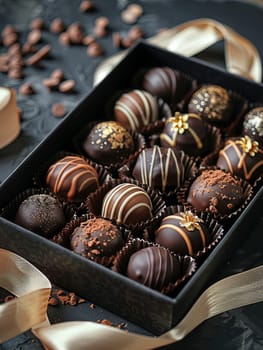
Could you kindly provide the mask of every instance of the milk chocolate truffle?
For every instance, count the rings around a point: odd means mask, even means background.
[[[160,143],[162,147],[171,147],[176,150],[182,150],[187,154],[191,156],[197,156],[201,155],[205,153],[207,149],[207,144],[208,130],[207,126],[199,115],[191,113],[187,114],[182,114],[176,111],[174,117],[168,118],[165,123],[164,129],[160,135]]]
[[[247,113],[244,119],[243,126],[243,135],[247,135],[248,136],[252,139],[258,142],[259,142],[259,144],[263,145],[263,107],[259,107],[253,109]]]
[[[161,98],[165,101],[170,104],[174,104],[174,103],[179,101],[184,91],[184,86],[183,88],[184,83],[181,76],[179,72],[169,67],[155,67],[148,70],[144,75],[142,81],[142,88],[147,91],[151,93],[152,95],[157,96]]]
[[[187,202],[191,204],[196,210],[208,211],[214,214],[222,216],[227,215],[237,210],[242,204],[244,198],[243,189],[241,184],[241,180],[235,178],[229,173],[224,172],[223,170],[218,169],[216,170],[204,170],[194,181],[190,187],[187,199]]]
[[[55,198],[49,195],[45,194],[36,194],[30,196],[21,203],[17,211],[15,218],[15,223],[21,226],[42,236],[49,238],[55,234],[66,224],[66,220],[62,206],[60,202]]]
[[[117,251],[121,249],[124,243],[121,231],[114,225],[108,220],[100,218],[93,218],[81,223],[79,227],[75,228],[72,234],[71,241],[70,245],[72,250],[76,253],[84,257],[92,260],[104,257],[110,257],[116,254]]]
[[[204,85],[193,94],[188,105],[188,113],[195,113],[201,115],[207,122],[214,123],[227,122],[230,118],[232,110],[232,104],[230,96],[227,90],[220,86],[214,85]]]
[[[83,144],[83,148],[87,155],[94,161],[101,164],[106,165],[114,164],[119,163],[127,159],[134,150],[135,145],[134,144],[133,138],[129,131],[122,126],[118,123],[114,121],[107,121],[96,124],[91,130],[88,135]]]
[[[158,106],[156,98],[149,93],[145,91],[135,89],[127,93],[124,93],[117,101],[114,106],[114,112],[115,120],[127,129],[135,131],[139,131],[145,126],[156,121],[158,116]]]
[[[155,242],[173,251],[178,254],[184,255],[188,255],[192,256],[207,246],[210,242],[209,234],[208,229],[203,220],[194,214],[190,210],[185,212],[179,213],[167,216],[162,221],[159,228],[155,232]]]
[[[175,189],[181,186],[184,178],[184,166],[181,159],[180,155],[170,148],[166,148],[157,146],[152,147],[154,148],[149,148],[145,149],[139,154],[132,172],[133,177],[141,183],[160,190],[164,192]]]
[[[154,247],[150,247],[144,248],[132,254],[129,260],[127,268],[127,276],[132,279],[144,285],[149,287],[160,291],[166,286],[170,283],[175,282],[180,276],[180,265],[178,261],[174,258],[168,250],[162,247]]]
[[[119,224],[123,224],[134,225],[143,221],[148,220],[152,218],[152,203],[150,198],[146,191],[142,188],[136,185],[129,183],[122,183],[117,186],[109,191],[105,196],[102,203],[102,210],[101,215],[106,218],[110,219],[114,219]]]
[[[253,141],[250,137],[246,135],[246,136],[234,139],[230,139],[226,141],[224,147],[220,150],[217,161],[216,165],[220,168],[227,171],[231,172],[233,174],[243,178],[248,181],[254,181],[259,177],[263,175],[263,149],[259,147],[259,143],[257,141]]]
[[[86,160],[80,157],[76,156],[66,156],[55,163],[49,167],[47,174],[46,181],[47,186],[62,199],[69,202],[78,203],[84,200],[88,195],[90,193],[96,190],[99,185],[98,174],[95,168],[88,164]]]

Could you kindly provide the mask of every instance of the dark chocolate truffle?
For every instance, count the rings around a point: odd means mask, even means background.
[[[143,221],[148,220],[152,218],[152,203],[150,198],[146,191],[142,188],[136,185],[129,183],[122,183],[112,189],[107,193],[103,199],[101,215],[106,218],[110,219],[114,219],[119,224],[123,224],[134,225]]]
[[[165,123],[164,129],[160,135],[160,143],[162,147],[171,147],[176,150],[182,150],[187,154],[191,156],[197,156],[201,155],[205,153],[207,149],[208,128],[199,115],[191,113],[189,114],[182,114],[176,111],[174,117],[168,118]]]
[[[240,138],[227,140],[222,150],[220,150],[217,161],[217,166],[222,169],[230,172],[233,174],[243,178],[248,181],[254,181],[259,177],[263,175],[263,149],[260,149],[257,141],[253,141],[249,136],[245,136]]]
[[[127,276],[132,279],[140,283],[149,287],[160,291],[166,286],[170,283],[175,282],[180,276],[180,265],[178,261],[166,248],[153,246],[155,247],[150,247],[144,248],[132,254],[129,260],[127,270]]]
[[[202,116],[207,122],[211,123],[215,123],[226,122],[230,119],[232,111],[232,104],[230,96],[227,90],[222,87],[215,85],[204,85],[193,94],[188,105],[188,112],[198,114]]]
[[[263,107],[258,107],[253,109],[247,113],[244,119],[243,126],[243,134],[248,136],[252,139],[259,142],[260,145],[263,145]]]
[[[191,185],[189,191],[187,200],[192,206],[198,210],[208,211],[214,214],[222,216],[227,215],[237,210],[242,205],[244,198],[243,189],[241,183],[241,179],[234,178],[231,174],[219,169],[214,170],[204,170],[194,181]]]
[[[210,239],[208,229],[203,220],[197,216],[190,211],[188,211],[167,216],[162,221],[159,228],[155,232],[155,242],[173,251],[178,254],[184,255],[188,255],[192,256],[204,248],[210,243]]]
[[[114,114],[116,121],[126,128],[135,131],[139,131],[145,126],[156,121],[158,116],[158,106],[156,98],[149,93],[145,91],[136,89],[124,94],[119,98],[115,104],[114,109]]]
[[[71,238],[71,249],[76,253],[82,256],[92,260],[104,257],[110,257],[116,254],[116,252],[122,248],[124,242],[121,231],[114,225],[108,220],[100,218],[93,218],[81,223],[79,227],[75,228]]]
[[[55,198],[49,195],[45,194],[36,194],[30,196],[21,203],[16,214],[15,223],[21,226],[42,236],[49,238],[55,234],[66,224],[66,220],[62,206],[60,202]]]
[[[96,169],[89,164],[83,158],[76,156],[66,156],[55,163],[49,167],[47,174],[46,181],[47,186],[62,199],[70,202],[74,202],[78,203],[84,200],[88,195],[90,193],[96,190],[99,185],[98,176]]]
[[[168,103],[172,105],[180,100],[184,92],[184,82],[182,81],[181,74],[177,71],[169,67],[156,67],[148,70],[144,75],[142,81],[142,85],[143,89],[149,92],[153,95],[161,98]]]
[[[120,163],[129,157],[129,156],[134,150],[134,143],[132,135],[122,126],[118,123],[114,121],[107,121],[96,124],[89,133],[83,144],[83,148],[87,155],[93,160],[98,163],[105,165]]]
[[[175,189],[181,186],[184,178],[184,166],[180,154],[175,152],[173,149],[156,146],[152,148],[145,149],[139,154],[132,172],[133,177],[141,183],[149,186],[150,187],[156,188],[162,191],[167,191]]]

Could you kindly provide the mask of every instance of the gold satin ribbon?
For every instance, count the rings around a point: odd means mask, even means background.
[[[46,312],[51,288],[51,284],[45,276],[31,264],[21,257],[9,251],[0,248],[0,286],[18,297],[11,301],[0,305],[0,342],[3,342],[31,328],[35,334],[40,340],[46,350],[87,350],[91,349],[124,350],[141,350],[152,349],[170,344],[182,339],[201,323],[209,318],[231,309],[263,301],[263,265],[241,273],[223,279],[210,286],[199,298],[190,310],[178,325],[160,337],[149,337],[131,333],[127,333],[119,329],[92,322],[78,321],[61,323],[49,326],[46,316]]]
[[[217,21],[206,18],[200,18],[200,19],[189,21],[175,27],[162,32],[155,36],[145,40],[150,43],[176,53],[179,53],[188,57],[199,53],[219,41],[224,39],[225,49],[225,59],[226,69],[231,73],[240,75],[257,82],[261,82],[262,69],[260,56],[255,46],[248,40],[229,27]],[[119,63],[121,59],[125,57],[129,50],[125,50],[112,56],[101,63],[97,68],[94,75],[94,86],[98,83]]]

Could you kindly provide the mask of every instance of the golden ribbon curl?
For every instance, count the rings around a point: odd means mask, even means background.
[[[182,339],[202,322],[212,317],[228,310],[263,301],[263,265],[241,273],[222,279],[211,286],[204,292],[177,326],[159,337],[149,337],[125,332],[116,328],[107,326],[93,322],[83,321],[64,322],[50,326],[46,314],[51,287],[49,280],[31,264],[23,258],[7,250],[0,249],[0,286],[17,296],[11,301],[0,305],[0,342],[3,342],[22,333],[30,328],[40,340],[46,350],[84,350],[93,349],[100,350],[104,349],[111,350],[129,350],[136,349],[141,350],[152,349],[170,344]]]
[[[260,56],[255,46],[248,40],[233,30],[232,28],[212,19],[206,18],[202,18],[186,22],[175,27],[164,31],[150,38],[145,41],[173,52],[189,57],[199,53],[219,41],[224,39],[225,49],[225,61],[226,69],[231,73],[239,75],[257,82],[261,82],[262,69]],[[118,64],[121,59],[125,57],[128,51],[126,50],[112,56],[101,63],[95,71],[94,80],[94,86],[98,83]]]

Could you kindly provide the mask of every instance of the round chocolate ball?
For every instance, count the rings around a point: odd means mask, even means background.
[[[185,85],[179,72],[169,67],[155,67],[148,70],[144,75],[142,81],[142,88],[147,91],[151,93],[152,95],[157,96],[161,98],[168,103],[172,105],[180,100],[184,92],[184,85]]]
[[[188,105],[188,112],[195,113],[200,115],[208,122],[214,124],[225,122],[228,122],[231,116],[233,105],[229,94],[227,90],[220,86],[214,85],[204,85],[196,91],[193,94]]]
[[[145,126],[156,121],[158,117],[158,108],[157,99],[149,93],[145,91],[136,89],[124,94],[115,102],[114,108],[114,112],[115,120],[121,124],[124,127],[130,130],[139,131]]]
[[[88,164],[86,160],[80,157],[76,156],[67,156],[59,160],[49,167],[46,178],[46,183],[48,187],[62,199],[71,202],[77,203],[81,202],[92,192],[96,190],[99,185],[98,174],[95,168]]]
[[[166,216],[162,221],[159,228],[155,232],[155,242],[173,251],[178,254],[184,255],[188,255],[192,256],[207,246],[210,242],[210,238],[208,229],[206,225],[202,219],[195,215],[190,211],[189,211]]]
[[[144,248],[132,254],[129,260],[127,268],[127,276],[132,279],[144,285],[149,287],[160,291],[170,283],[175,282],[180,276],[180,264],[178,261],[166,248],[152,246],[154,247],[150,247]]]
[[[247,135],[248,136],[252,139],[258,142],[259,142],[259,144],[263,145],[263,107],[258,107],[249,111],[245,116],[243,124],[243,135]]]
[[[248,181],[255,181],[259,177],[263,175],[263,149],[259,147],[259,143],[257,141],[253,141],[248,135],[234,139],[230,139],[226,141],[224,147],[219,152],[219,153],[216,165],[220,168],[240,177]]]
[[[47,238],[51,237],[55,234],[66,224],[66,220],[63,209],[62,204],[55,198],[50,195],[44,194],[36,194],[30,196],[23,201],[20,205],[17,211],[15,218],[15,223],[27,229]]]
[[[228,215],[238,209],[242,205],[244,197],[243,189],[241,183],[241,179],[234,178],[231,174],[219,169],[214,170],[205,170],[194,180],[189,189],[187,200],[192,206],[198,210],[207,211],[220,216]]]
[[[160,136],[160,143],[162,147],[170,147],[176,150],[182,150],[187,154],[191,156],[198,156],[202,155],[207,151],[208,128],[206,124],[199,115],[191,113],[187,114],[176,112],[174,117],[169,118],[165,121],[165,125],[163,130]]]
[[[117,227],[108,220],[100,218],[93,218],[81,223],[79,227],[75,228],[73,232],[71,237],[71,241],[70,245],[72,250],[76,253],[84,257],[92,260],[104,257],[110,257],[116,254],[116,252],[122,248],[124,242],[121,231]]]
[[[141,183],[149,186],[150,187],[156,188],[162,191],[167,191],[176,189],[181,186],[184,178],[184,166],[180,154],[175,152],[173,149],[156,146],[152,148],[146,148],[139,154],[132,172],[133,177]]]
[[[103,199],[101,215],[106,218],[110,219],[114,219],[119,224],[123,224],[134,225],[141,222],[148,220],[152,218],[152,203],[150,198],[146,191],[142,188],[136,185],[129,183],[123,183],[113,188],[107,193]]]
[[[134,150],[135,145],[134,144],[133,138],[129,131],[122,126],[118,123],[114,121],[106,121],[97,124],[93,127],[84,141],[83,148],[87,155],[94,161],[101,164],[105,165],[109,165],[119,163],[127,159]]]

